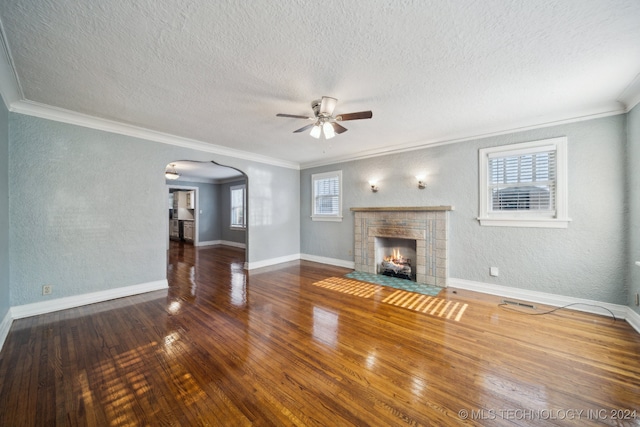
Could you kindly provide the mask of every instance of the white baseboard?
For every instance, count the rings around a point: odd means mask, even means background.
[[[244,249],[246,248],[246,244],[237,242],[222,240],[216,240],[212,241],[206,241],[198,242],[198,247],[203,246],[223,245],[240,248]]]
[[[222,240],[220,244],[223,245],[239,248],[246,249],[246,244],[244,243],[235,242],[231,241]]]
[[[354,262],[306,254],[294,254],[291,255],[249,263],[245,263],[245,269],[250,270],[275,265],[281,263],[297,260],[304,260],[341,267],[354,269]]]
[[[11,307],[10,311],[12,319],[18,319],[57,311],[110,300],[168,288],[168,281],[165,279],[151,282],[90,293],[55,299],[34,303]]]
[[[304,260],[326,264],[341,267],[353,269],[355,268],[355,263],[352,261],[348,261],[337,259],[307,254],[301,254],[301,259]]]
[[[640,332],[640,314],[639,314],[631,308],[627,306],[627,313],[626,320],[639,334]]]
[[[12,322],[13,318],[12,320],[11,310],[9,309],[4,317],[0,323],[0,350],[1,350],[10,330]]]
[[[247,270],[251,270],[264,267],[275,265],[281,263],[293,261],[300,259],[300,253],[294,254],[281,257],[273,258],[265,260],[253,262],[245,262],[244,268]]]
[[[221,244],[222,241],[220,240],[216,240],[212,241],[199,241],[197,245],[195,246],[212,246]]]
[[[513,298],[557,307],[561,307],[570,304],[586,304],[568,307],[569,309],[603,315],[611,315],[605,310],[594,306],[604,307],[609,310],[619,319],[627,319],[630,310],[627,306],[585,299],[527,290],[486,283],[454,278],[448,278],[448,285],[452,287],[509,298]],[[637,331],[639,329],[634,326]]]

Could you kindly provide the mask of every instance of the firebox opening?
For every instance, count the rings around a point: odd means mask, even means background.
[[[393,277],[416,281],[416,240],[399,238],[375,237],[375,247],[376,269],[377,274],[381,274]]]

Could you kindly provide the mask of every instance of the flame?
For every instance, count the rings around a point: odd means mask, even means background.
[[[385,261],[394,263],[398,262],[401,263],[405,260],[401,254],[399,249],[393,249],[392,251],[392,255],[388,256],[384,258]]]

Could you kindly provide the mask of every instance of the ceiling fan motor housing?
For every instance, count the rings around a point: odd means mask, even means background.
[[[315,117],[318,117],[320,112],[321,100],[322,99],[318,99],[311,102],[311,106],[314,113]]]

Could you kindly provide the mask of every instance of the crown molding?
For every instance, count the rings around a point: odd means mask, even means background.
[[[393,154],[418,150],[440,146],[487,138],[554,126],[607,117],[626,113],[629,110],[616,101],[615,105],[609,105],[603,108],[593,111],[586,111],[579,115],[569,118],[559,118],[555,119],[551,118],[543,122],[531,124],[525,123],[507,128],[497,127],[466,135],[451,135],[441,138],[431,140],[388,146],[378,149],[360,152],[357,156],[349,155],[327,159],[316,162],[301,163],[300,168],[302,170],[317,167],[383,156]]]
[[[626,106],[626,112],[631,111],[640,101],[640,72],[636,76],[623,91],[618,98],[618,101],[622,103]]]
[[[10,109],[11,104],[24,98],[23,91],[16,73],[10,51],[9,46],[7,45],[5,33],[2,21],[0,21],[0,93],[7,109]]]
[[[195,140],[136,126],[84,114],[27,100],[22,100],[10,103],[9,111],[16,113],[37,117],[55,121],[133,137],[166,144],[242,159],[275,166],[299,170],[299,163],[270,157]]]

